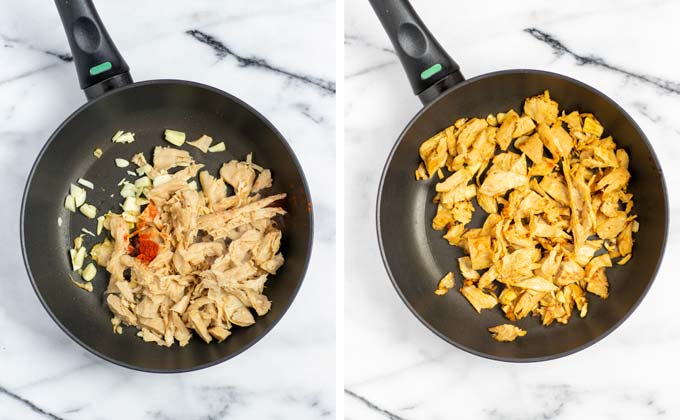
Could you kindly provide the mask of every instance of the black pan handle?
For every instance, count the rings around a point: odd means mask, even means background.
[[[464,80],[463,76],[458,65],[445,51],[423,23],[411,5],[408,0],[369,0],[375,12],[379,18],[393,45],[412,86],[413,91],[424,104],[431,102],[446,90]]]
[[[88,99],[95,98],[110,90],[132,83],[128,65],[118,51],[106,30],[91,0],[55,0],[56,5],[64,27],[75,63],[80,85]]]

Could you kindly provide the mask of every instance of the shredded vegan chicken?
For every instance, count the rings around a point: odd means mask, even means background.
[[[113,315],[113,332],[122,333],[122,325],[136,327],[142,340],[169,347],[176,343],[184,347],[195,333],[207,343],[226,340],[234,326],[246,327],[256,323],[256,316],[264,316],[270,309],[271,303],[263,293],[267,279],[283,265],[284,259],[280,251],[281,233],[274,218],[286,213],[278,204],[287,194],[260,195],[273,184],[271,172],[251,163],[232,160],[222,165],[219,177],[214,177],[193,160],[188,152],[171,147],[157,147],[153,152],[152,167],[140,153],[130,160],[141,168],[137,171],[149,179],[122,187],[134,192],[133,197],[127,197],[121,214],[108,213],[103,222],[111,237],[92,247],[91,258],[110,273],[106,302]],[[195,146],[203,149],[205,145],[200,138]],[[191,179],[198,175],[200,187]]]
[[[560,113],[558,103],[545,91],[542,95],[526,98],[521,116],[514,110],[482,118],[459,119],[454,124],[422,143],[419,152],[422,162],[415,172],[416,180],[430,179],[435,173],[442,181],[435,183],[437,209],[431,228],[444,232],[443,237],[453,246],[462,248],[467,255],[458,259],[459,270],[463,278],[461,292],[477,312],[498,306],[509,320],[516,321],[529,315],[540,317],[543,325],[568,322],[575,309],[581,318],[588,313],[588,292],[606,300],[610,292],[606,271],[616,258],[621,266],[631,259],[634,241],[633,234],[639,227],[633,208],[633,196],[627,190],[630,177],[627,151],[618,147],[611,136],[603,138],[604,128],[594,115],[577,111]],[[511,341],[527,332],[508,324],[489,329],[497,341]],[[474,198],[488,216],[481,227],[471,228]],[[448,289],[443,278],[435,293],[443,296]]]

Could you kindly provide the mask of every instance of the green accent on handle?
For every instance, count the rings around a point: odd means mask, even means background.
[[[107,71],[111,69],[113,67],[112,66],[111,62],[105,62],[92,67],[89,70],[90,75],[94,76]]]
[[[442,65],[438,63],[430,67],[422,72],[420,76],[422,80],[426,80],[442,70]]]

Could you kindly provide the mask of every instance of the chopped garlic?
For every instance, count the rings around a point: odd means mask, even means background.
[[[134,185],[135,187],[140,188],[150,187],[152,184],[150,179],[146,176],[136,179]]]
[[[91,236],[96,237],[96,235],[92,232],[89,230],[85,228],[82,228],[81,231]]]
[[[116,166],[122,168],[129,166],[129,161],[128,161],[125,159],[120,158],[116,158],[115,161]]]
[[[65,208],[72,212],[75,212],[76,210],[75,200],[73,196],[69,195],[68,194],[65,200],[65,205],[64,203]]]
[[[134,214],[138,214],[140,211],[140,207],[137,203],[137,201],[135,197],[127,197],[124,202],[122,206],[123,210],[126,212]]]
[[[137,193],[134,185],[128,182],[126,182],[120,192],[120,195],[126,198],[128,197],[132,197],[136,196]]]
[[[97,219],[97,227],[96,229],[97,235],[100,235],[103,229],[104,221],[105,217],[103,216],[99,216]]]
[[[83,247],[81,247],[76,250],[74,249],[69,250],[72,266],[72,271],[77,271],[81,269],[86,255],[86,249]]]
[[[124,131],[120,130],[116,132],[112,138],[112,141],[115,142],[116,142],[121,135],[123,135]]]
[[[96,216],[97,208],[90,204],[83,204],[79,209],[82,214],[91,219],[94,219]]]
[[[134,176],[133,177],[137,176],[136,172],[129,170],[127,172],[128,175]]]
[[[166,129],[164,133],[165,140],[174,145],[179,147],[183,145],[185,141],[186,135],[184,132],[177,131],[169,129]]]
[[[137,197],[136,199],[136,203],[139,207],[140,206],[144,205],[149,204],[150,201],[147,199],[141,197]]]
[[[112,138],[112,142],[117,143],[130,143],[134,142],[134,133],[128,132],[118,131]]]
[[[75,238],[74,239],[74,248],[75,250],[79,250],[82,247],[83,239],[82,235],[80,235]]]
[[[82,272],[81,275],[84,280],[89,282],[90,281],[95,277],[97,271],[96,268],[93,263],[89,263]]]
[[[150,164],[146,164],[136,169],[136,171],[137,175],[145,175],[147,174],[153,169],[151,165]]]
[[[93,285],[90,283],[89,282],[85,283],[81,283],[76,281],[69,275],[69,277],[74,284],[78,287],[89,292],[92,292],[93,290]]]
[[[93,151],[93,155],[97,158],[100,158],[103,154],[103,152],[101,148],[97,148]]]
[[[226,146],[225,146],[224,142],[220,142],[208,148],[208,151],[211,152],[222,152],[226,150]]]
[[[58,226],[61,227],[63,222],[61,217],[58,217],[57,222]]]
[[[120,186],[127,182],[127,180],[128,179],[124,178],[120,180],[117,185]]]
[[[74,198],[76,207],[79,207],[85,202],[86,198],[86,190],[74,184],[71,184],[70,189],[70,195]]]
[[[191,142],[186,143],[197,148],[203,152],[203,153],[207,153],[209,148],[210,147],[213,140],[211,137],[204,134],[200,138],[196,140]]]
[[[168,182],[172,179],[172,176],[168,174],[163,174],[156,176],[153,180],[153,186],[156,187],[160,185],[164,184]]]
[[[91,181],[81,178],[79,178],[77,182],[85,187],[89,188],[90,189],[94,189],[94,185]]]

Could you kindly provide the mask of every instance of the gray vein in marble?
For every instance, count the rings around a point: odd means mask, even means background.
[[[301,112],[302,115],[309,119],[316,124],[321,124],[326,121],[322,115],[318,115],[313,113],[309,104],[303,103],[298,102],[293,104],[293,107]]]
[[[8,83],[28,77],[32,75],[49,69],[58,66],[57,62],[52,64],[48,65],[31,70],[16,75],[9,78],[0,80],[0,86],[4,85]]]
[[[64,420],[63,418],[42,409],[30,401],[16,394],[1,386],[0,387],[0,393],[9,397],[23,404],[29,408],[34,412],[52,420]]]
[[[209,46],[213,49],[218,59],[222,59],[228,56],[233,56],[237,61],[241,67],[253,67],[283,75],[291,79],[296,80],[302,83],[316,87],[327,93],[336,94],[336,86],[335,82],[303,74],[299,74],[273,65],[262,58],[256,57],[247,57],[236,54],[236,53],[215,37],[199,30],[193,29],[185,32],[199,42]]]
[[[496,408],[483,410],[488,414],[488,419],[493,420],[540,420],[557,419],[564,411],[565,405],[575,400],[574,393],[571,386],[567,385],[542,385],[534,389],[535,396],[542,404],[545,408],[541,412],[536,414],[531,417],[521,416],[517,417],[509,416],[503,412],[506,410]]]
[[[379,69],[392,65],[396,63],[396,60],[390,60],[390,61],[382,63],[362,69],[350,74],[346,75],[345,78],[346,80],[349,79],[367,74]]]
[[[527,28],[523,30],[536,39],[546,44],[552,48],[555,55],[560,56],[566,54],[571,56],[581,65],[589,65],[606,69],[657,87],[668,93],[676,94],[680,94],[680,83],[654,76],[633,72],[608,63],[601,57],[590,55],[584,55],[578,54],[567,47],[560,41],[552,35],[536,28]]]
[[[391,420],[406,420],[406,419],[379,407],[366,398],[359,395],[347,389],[344,389],[345,394],[349,395],[355,399],[360,401],[366,406],[372,410],[381,414],[387,418]]]
[[[50,50],[37,47],[23,40],[9,37],[5,35],[0,34],[0,38],[4,43],[4,47],[8,48],[12,48],[14,46],[19,46],[25,49],[40,52],[44,54],[49,55],[55,57],[64,62],[70,62],[74,60],[71,54],[65,53],[61,53]]]
[[[359,46],[371,49],[373,49],[385,52],[392,54],[396,54],[394,50],[390,48],[380,46],[370,42],[359,36],[347,34],[344,38],[344,44],[348,46]]]

